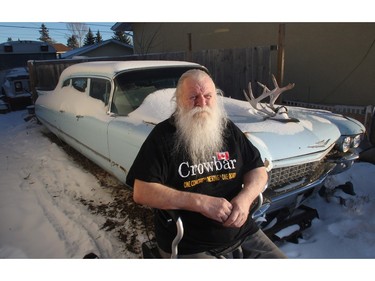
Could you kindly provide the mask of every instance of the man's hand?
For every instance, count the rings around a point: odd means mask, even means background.
[[[208,196],[205,196],[204,201],[203,199],[202,205],[201,214],[209,218],[219,222],[222,223],[226,221],[228,219],[232,212],[233,207],[231,203],[225,199],[224,198],[220,198]]]
[[[251,202],[245,196],[240,194],[234,198],[231,202],[233,207],[230,215],[227,220],[224,221],[223,225],[227,227],[235,227],[239,228],[240,227],[247,221],[249,214]]]
[[[228,218],[223,225],[229,227],[241,227],[247,220],[249,215],[252,202],[256,199],[259,193],[263,192],[267,182],[268,176],[265,167],[260,167],[247,172],[244,176],[244,184],[243,188],[239,194],[231,200],[232,207],[232,212]]]

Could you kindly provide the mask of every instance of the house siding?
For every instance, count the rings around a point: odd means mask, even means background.
[[[285,50],[284,83],[294,82],[296,85],[294,89],[284,94],[284,99],[313,103],[352,105],[375,105],[375,45],[375,23],[285,23]],[[278,37],[279,23],[132,23],[135,53],[141,54],[152,53],[186,51],[194,51],[216,49],[245,48],[259,46],[274,46],[278,44]],[[272,73],[277,74],[277,51],[270,53],[271,64],[270,69]],[[243,85],[244,89],[248,85]]]

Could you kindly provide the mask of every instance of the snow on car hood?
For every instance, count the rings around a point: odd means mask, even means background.
[[[275,120],[267,119],[256,113],[247,102],[224,97],[221,97],[218,101],[223,103],[228,116],[247,136],[258,148],[261,152],[263,157],[272,161],[285,159],[305,155],[310,155],[314,153],[324,151],[334,143],[339,138],[340,133],[336,126],[328,120],[321,116],[305,114],[300,114],[298,118],[300,122],[296,123],[295,122],[283,123]],[[174,93],[175,89],[163,89],[155,92],[149,95],[138,109],[128,115],[135,122],[144,122],[156,124],[168,118],[174,112],[176,104],[174,100]]]
[[[300,118],[301,116],[308,115],[320,117],[324,118],[331,121],[333,123],[338,127],[342,135],[351,135],[365,133],[366,130],[363,124],[359,121],[353,118],[329,111],[320,109],[316,109],[297,107],[288,107],[289,112],[291,116],[295,116],[296,118]]]

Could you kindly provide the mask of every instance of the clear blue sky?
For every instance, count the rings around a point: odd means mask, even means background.
[[[30,40],[37,41],[40,36],[39,31],[43,22],[4,22],[0,22],[0,44],[6,42],[9,36],[15,41],[19,39],[22,40]],[[52,39],[59,43],[66,44],[67,42],[67,37],[71,36],[70,32],[66,26],[66,22],[44,22],[45,25],[49,31],[49,34]],[[99,29],[102,36],[103,40],[111,39],[114,34],[111,28],[116,22],[84,22],[91,30],[95,35]]]

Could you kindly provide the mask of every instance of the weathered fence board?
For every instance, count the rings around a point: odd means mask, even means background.
[[[243,90],[247,89],[249,80],[253,86],[254,95],[257,96],[261,93],[261,89],[256,83],[257,80],[267,85],[270,80],[270,47],[254,47],[256,48],[232,49],[217,49],[198,51],[189,53],[185,52],[150,54],[140,56],[136,55],[117,57],[86,58],[82,59],[60,60],[49,60],[29,61],[30,80],[34,98],[36,98],[36,89],[53,90],[57,84],[60,74],[67,67],[76,63],[89,61],[110,60],[139,60],[143,59],[150,60],[187,60],[191,58],[191,61],[201,64],[207,67],[211,74],[217,86],[223,90],[225,95],[237,99],[244,100]]]

